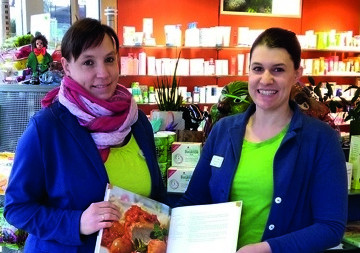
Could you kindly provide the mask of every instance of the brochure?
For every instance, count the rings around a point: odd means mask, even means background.
[[[215,204],[187,206],[172,208],[164,204],[109,184],[107,187],[104,199],[112,202],[119,207],[121,214],[120,220],[113,223],[112,227],[100,230],[97,239],[95,253],[109,253],[114,252],[131,253],[135,252],[154,253],[183,253],[185,252],[232,253],[236,252],[237,241],[240,224],[240,219],[242,206],[242,202],[238,201]]]

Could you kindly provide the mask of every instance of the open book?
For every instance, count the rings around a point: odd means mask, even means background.
[[[239,229],[242,205],[241,201],[230,202],[215,204],[201,205],[178,207],[172,209],[168,206],[156,201],[108,184],[104,199],[115,203],[119,208],[122,216],[119,221],[113,223],[112,227],[100,230],[97,239],[95,253],[101,253],[120,252],[116,250],[121,248],[121,252],[125,253],[140,252],[155,253],[189,253],[193,252],[222,253],[235,253]]]

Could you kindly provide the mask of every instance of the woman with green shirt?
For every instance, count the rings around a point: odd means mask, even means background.
[[[262,32],[254,42],[250,51],[249,80],[249,92],[253,102],[245,112],[223,118],[215,124],[207,139],[187,190],[178,205],[208,204],[239,200],[243,200],[243,205],[238,242],[238,253],[300,253],[321,252],[340,243],[344,232],[347,216],[347,177],[344,153],[341,148],[340,137],[336,131],[324,122],[304,114],[290,98],[291,87],[299,81],[303,69],[300,65],[301,55],[301,48],[295,33],[281,28],[270,28]]]
[[[98,230],[109,228],[121,217],[119,208],[114,204],[104,200],[105,190],[108,183],[159,201],[165,201],[166,194],[156,156],[154,137],[151,125],[146,115],[138,107],[127,88],[118,83],[119,69],[119,40],[114,30],[94,19],[86,18],[74,23],[65,34],[61,46],[61,61],[65,74],[60,87],[50,91],[42,101],[44,108],[32,117],[27,128],[19,141],[5,197],[5,208],[4,215],[9,223],[30,233],[25,244],[24,253],[33,252],[66,253],[70,252],[85,253],[94,252]]]

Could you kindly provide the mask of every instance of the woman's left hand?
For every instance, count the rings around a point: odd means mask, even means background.
[[[92,203],[82,214],[80,220],[80,234],[88,235],[98,231],[101,229],[106,228],[111,226],[113,221],[119,220],[121,216],[119,209],[117,206],[107,201],[101,201],[103,202]]]
[[[267,242],[261,242],[259,243],[251,244],[244,246],[237,251],[237,253],[270,253],[272,252],[270,246]]]

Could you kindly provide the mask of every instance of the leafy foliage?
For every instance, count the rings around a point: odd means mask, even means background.
[[[351,89],[355,89],[354,97],[349,101],[342,97],[338,96],[340,100],[334,100],[334,95],[332,85],[326,82],[325,86],[327,91],[323,96],[321,90],[322,85],[322,81],[315,85],[315,81],[313,77],[309,76],[308,79],[310,83],[314,87],[313,91],[318,97],[319,101],[325,103],[329,108],[332,113],[336,113],[338,109],[340,109],[345,112],[344,117],[344,121],[353,120],[360,120],[360,103],[359,99],[360,95],[360,87],[356,85],[352,85],[343,91],[345,92]]]
[[[24,45],[30,44],[32,39],[33,39],[33,35],[29,34],[25,34],[27,35],[22,35],[9,38],[4,41],[4,43],[0,46],[3,48],[9,48],[20,47]]]
[[[135,251],[136,249],[136,252],[146,253],[147,251],[147,247],[146,243],[144,243],[141,239],[135,238],[134,242],[134,246],[133,244]]]
[[[160,224],[154,224],[154,229],[151,233],[150,235],[151,239],[158,239],[164,241],[166,236],[168,235],[168,230],[166,228],[162,228],[158,225]]]
[[[180,81],[177,79],[176,74],[181,51],[180,51],[176,62],[173,76],[170,77],[166,76],[160,76],[162,77],[157,76],[157,81],[155,84],[156,91],[158,96],[157,99],[157,104],[160,111],[179,111],[182,103],[183,98],[182,97],[180,93],[179,95],[179,89]]]
[[[355,85],[352,85],[345,90],[346,91],[352,89],[356,89],[356,90],[353,97],[350,102],[351,102],[352,105],[348,111],[346,118],[345,116],[345,121],[350,120],[355,120],[359,121],[360,119],[360,103],[359,99],[360,95],[360,87]]]

